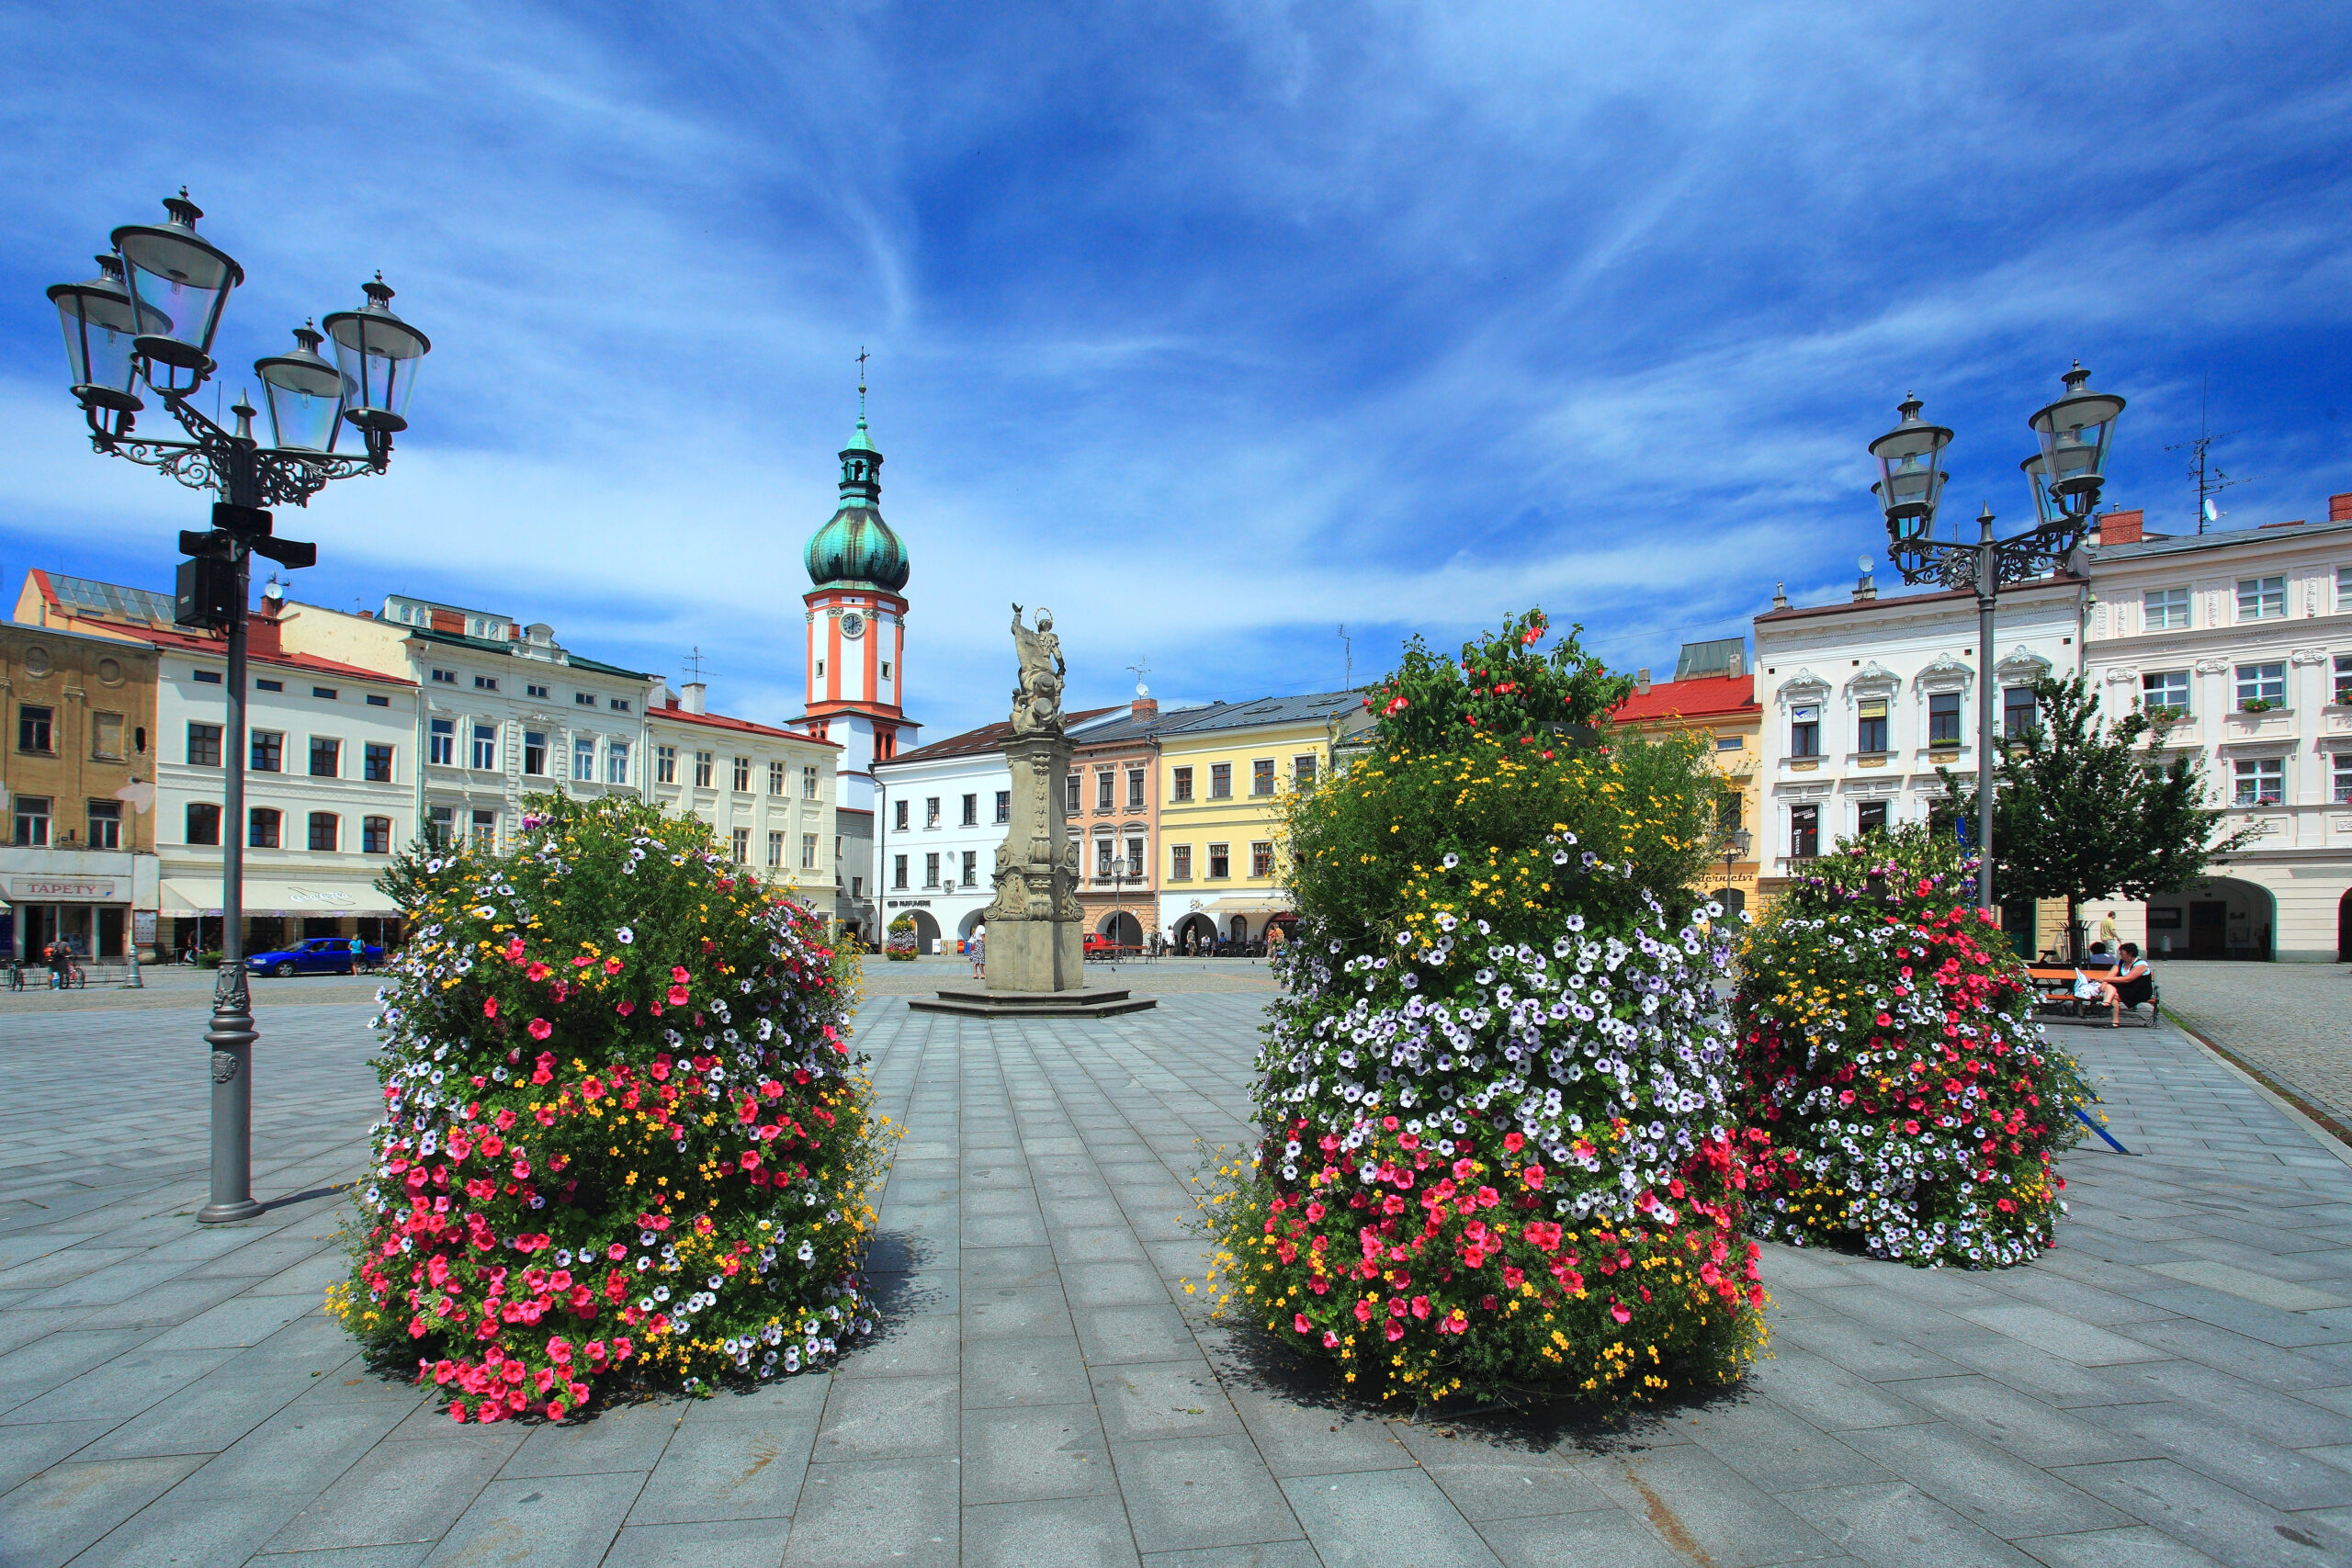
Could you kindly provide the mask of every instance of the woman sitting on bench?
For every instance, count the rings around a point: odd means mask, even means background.
[[[2120,1013],[2124,1007],[2134,1007],[2152,998],[2154,985],[2152,969],[2142,960],[2137,944],[2126,942],[2120,947],[2120,961],[2110,980],[2097,981],[2101,998],[2110,1007],[2110,1028],[2120,1027]]]

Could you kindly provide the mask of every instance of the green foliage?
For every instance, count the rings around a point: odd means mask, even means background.
[[[1364,705],[1378,716],[1374,745],[1385,750],[1424,753],[1454,749],[1473,738],[1493,738],[1518,753],[1538,754],[1582,727],[1589,727],[1622,702],[1632,688],[1631,678],[1611,675],[1600,662],[1580,649],[1578,626],[1547,656],[1535,650],[1549,628],[1541,609],[1531,609],[1486,639],[1464,644],[1459,662],[1440,658],[1417,636],[1406,645],[1399,668],[1372,691]]]
[[[2071,1107],[2092,1100],[2073,1061],[2044,1041],[2026,975],[1997,928],[1971,905],[1973,863],[1946,834],[1910,825],[1843,844],[1782,893],[1747,941],[1734,1012],[1749,1121],[1772,1145],[1749,1180],[1756,1231],[1769,1239],[1858,1239],[1870,1253],[1921,1265],[2007,1266],[2030,1259],[2050,1245],[2060,1188],[2051,1160],[2080,1134]]]
[[[440,1384],[458,1420],[565,1415],[616,1376],[691,1387],[819,1366],[872,1325],[855,1266],[873,1217],[867,1200],[881,1152],[865,1080],[848,1053],[842,966],[823,942],[823,921],[716,855],[706,828],[634,801],[533,796],[511,853],[424,856],[416,866],[413,937],[396,963],[382,1017],[385,1120],[377,1126],[352,1279],[329,1294],[340,1318],[379,1352],[415,1357],[420,1380]]]
[[[1290,801],[1284,821],[1289,885],[1300,913],[1316,931],[1342,942],[1348,953],[1385,952],[1401,931],[1430,941],[1437,915],[1487,922],[1498,940],[1552,942],[1562,910],[1574,908],[1592,921],[1623,925],[1637,917],[1645,893],[1684,908],[1710,864],[1718,784],[1703,736],[1611,734],[1606,748],[1552,749],[1551,756],[1465,730],[1453,748],[1442,751],[1379,750]],[[1586,876],[1588,866],[1637,867],[1638,875]],[[1579,847],[1563,861],[1563,835]]]
[[[373,884],[406,914],[419,908],[442,883],[442,869],[452,854],[451,837],[438,824],[428,820],[416,837],[390,858]]]
[[[2022,738],[1996,769],[1992,840],[1996,895],[2005,900],[2064,897],[2069,904],[2069,927],[2080,902],[2111,895],[2137,900],[2182,888],[2206,874],[2215,859],[2252,841],[2252,829],[2219,834],[2226,812],[2204,805],[2209,785],[2196,750],[2186,748],[2164,761],[2160,748],[2180,716],[2169,710],[2130,713],[2112,722],[2102,720],[2099,700],[2080,675],[2037,682],[2038,725]],[[1955,818],[1978,821],[1978,797],[1973,785],[1939,772],[1947,791],[1932,819],[1948,829]]]

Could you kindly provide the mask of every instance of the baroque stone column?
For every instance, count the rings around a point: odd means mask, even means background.
[[[1057,727],[1010,739],[1004,745],[1012,781],[1010,818],[993,874],[995,898],[986,911],[987,988],[991,992],[1051,992],[1083,988],[1082,912],[1077,897],[1080,848],[1066,826],[1064,784],[1072,753],[1071,746]]]

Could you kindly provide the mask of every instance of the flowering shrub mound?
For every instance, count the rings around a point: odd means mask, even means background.
[[[511,854],[458,852],[429,861],[379,1020],[384,1100],[350,1280],[330,1292],[330,1307],[371,1347],[416,1360],[419,1379],[440,1384],[457,1420],[564,1416],[616,1376],[700,1389],[716,1380],[767,1378],[822,1364],[872,1325],[856,1271],[879,1149],[866,1087],[848,1052],[843,980],[817,917],[716,855],[706,827],[633,802],[537,798]]]
[[[1255,1101],[1264,1143],[1205,1202],[1219,1243],[1215,1299],[1337,1366],[1356,1393],[1422,1400],[1549,1382],[1612,1401],[1736,1377],[1760,1337],[1757,1247],[1745,1237],[1729,1037],[1710,1016],[1730,942],[1709,927],[1723,912],[1685,892],[1705,861],[1716,789],[1698,740],[1614,740],[1605,751],[1519,743],[1532,729],[1494,711],[1444,747],[1423,750],[1398,737],[1291,806],[1287,845],[1302,931],[1276,964],[1287,991],[1272,1007]],[[1508,649],[1465,649],[1464,671],[1494,669]],[[1571,637],[1558,667],[1584,667]]]
[[[2030,1259],[2052,1244],[2052,1214],[2064,1210],[2052,1156],[2080,1135],[2072,1107],[2093,1099],[2069,1056],[2049,1045],[2032,1014],[2032,989],[2006,940],[1971,904],[1971,863],[1950,841],[1916,826],[1845,845],[1785,893],[1749,937],[1736,1010],[1750,1122],[1769,1134],[1772,1153],[1758,1162],[1752,1185],[1756,1234],[1801,1245],[1809,1239],[1857,1238],[1870,1254],[1920,1265],[2007,1266]]]

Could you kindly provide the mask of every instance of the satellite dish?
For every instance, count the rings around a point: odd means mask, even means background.
[[[1857,557],[1857,565],[1864,575],[1870,575],[1873,570],[1873,558],[1866,554]]]

